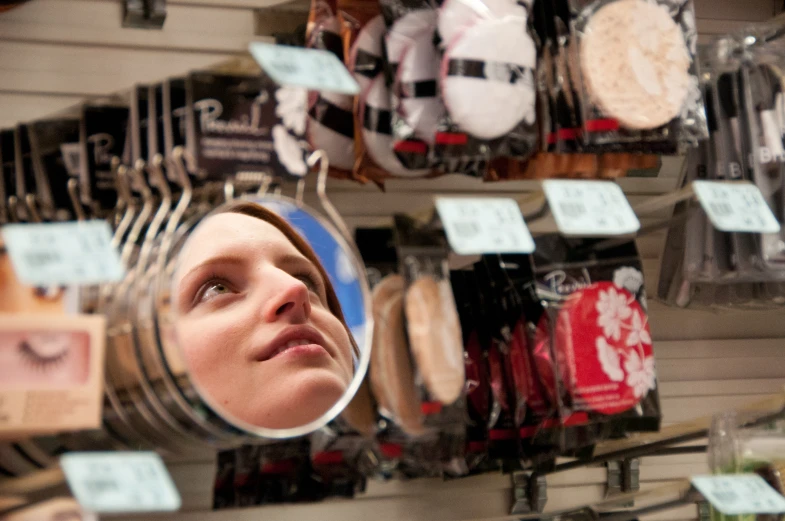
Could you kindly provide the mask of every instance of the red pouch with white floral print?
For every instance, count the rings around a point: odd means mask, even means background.
[[[648,321],[641,263],[634,242],[596,252],[592,247],[597,241],[566,239],[560,236],[549,235],[537,238],[537,249],[532,258],[537,297],[544,311],[539,320],[533,353],[537,369],[549,400],[555,404],[562,425],[577,422],[576,417],[587,425],[611,422],[611,426],[602,430],[609,433],[659,430],[660,410],[651,333]]]

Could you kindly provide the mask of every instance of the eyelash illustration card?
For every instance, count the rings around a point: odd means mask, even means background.
[[[100,428],[103,399],[103,374],[106,328],[105,317],[96,315],[2,314],[0,318],[0,439]]]

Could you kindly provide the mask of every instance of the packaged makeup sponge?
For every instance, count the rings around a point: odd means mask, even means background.
[[[707,128],[699,84],[696,58],[697,34],[695,30],[694,11],[690,0],[676,2],[635,0],[594,1],[570,0],[573,16],[573,31],[578,43],[571,73],[579,76],[584,139],[589,144],[621,143],[628,149],[657,151],[671,153],[686,145],[693,146],[707,134]]]
[[[354,165],[354,126],[352,110],[354,101],[352,96],[328,92],[310,91],[309,98],[307,133],[308,141],[313,148],[327,151],[331,167],[345,171],[351,171]],[[328,2],[313,2],[309,19],[307,42],[307,47],[326,50],[335,54],[340,60],[344,62],[344,48],[341,33],[341,20],[336,11],[335,0]]]
[[[434,153],[436,159],[448,173],[453,172],[482,175],[488,161],[496,157],[505,156],[521,159],[529,157],[535,148],[537,139],[536,118],[536,86],[534,80],[534,70],[536,66],[536,46],[527,28],[528,12],[524,5],[500,0],[483,1],[450,0],[442,6],[439,16],[439,31],[442,55],[439,71],[439,91],[446,109],[446,115],[439,123],[435,141]]]

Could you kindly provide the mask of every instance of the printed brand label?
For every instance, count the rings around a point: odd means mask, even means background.
[[[741,182],[694,181],[692,185],[699,201],[714,227],[720,231],[727,232],[776,233],[780,231],[780,225],[757,187],[751,183]]]
[[[543,182],[543,189],[559,230],[564,235],[585,237],[627,235],[637,232],[640,228],[640,223],[623,192],[617,184],[610,181],[558,180],[548,180]]]
[[[353,95],[359,93],[359,86],[342,62],[331,52],[325,50],[300,48],[296,47],[254,42],[249,45],[251,54],[269,76],[280,85],[298,86],[313,90],[332,92]]]
[[[530,253],[534,251],[535,245],[515,200],[504,198],[440,198],[436,198],[436,207],[443,224],[451,248],[458,254],[467,255],[498,253]]]
[[[100,220],[75,222],[10,224],[3,227],[2,233],[15,273],[23,284],[43,287],[47,286],[88,285],[121,281],[125,274],[125,269],[121,262],[118,252],[111,244],[112,235],[108,222]]]
[[[714,508],[726,515],[759,514],[774,514],[785,513],[785,498],[775,490],[760,476],[756,474],[739,474],[737,475],[696,476],[690,480],[695,487]]]
[[[68,485],[81,506],[87,510],[97,513],[151,512],[175,511],[181,507],[181,498],[160,456],[153,452],[112,452],[80,453],[64,454],[60,460]]]

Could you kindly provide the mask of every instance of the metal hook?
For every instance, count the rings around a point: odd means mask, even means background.
[[[19,201],[17,196],[13,195],[8,198],[8,211],[11,222],[20,222],[24,221],[20,217],[18,205],[19,205]]]
[[[67,181],[67,189],[69,196],[74,212],[77,221],[82,221],[86,220],[86,216],[83,208],[79,199],[78,186],[78,181],[72,178]]]
[[[348,227],[338,211],[328,198],[326,188],[329,169],[329,161],[325,150],[317,150],[310,155],[307,160],[308,167],[312,168],[319,164],[319,170],[317,180],[317,195],[324,210],[336,226],[341,234],[346,238],[347,242],[355,248],[351,233]],[[356,252],[360,259],[359,252]]]
[[[224,197],[226,202],[234,201],[235,196],[235,192],[233,180],[229,179],[224,183]]]
[[[172,156],[172,161],[178,176],[178,182],[183,188],[189,192],[189,198],[192,191],[192,187],[188,172],[191,169],[186,167],[191,164],[193,160],[192,156],[182,146],[178,146],[173,151]]]
[[[268,192],[273,180],[272,176],[265,174],[262,179],[262,181],[256,195],[260,198],[266,196]]]
[[[35,195],[33,194],[25,194],[25,203],[28,208],[31,222],[38,223],[44,222],[40,215]]]

